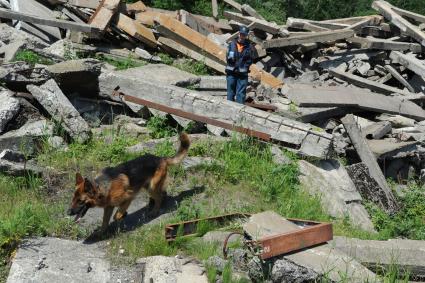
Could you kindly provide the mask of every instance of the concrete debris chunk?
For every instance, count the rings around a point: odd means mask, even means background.
[[[10,121],[17,115],[20,109],[20,104],[19,100],[13,97],[13,93],[9,91],[3,89],[0,93],[0,101],[2,102],[0,105],[0,135],[5,129],[5,128]]]
[[[39,86],[31,85],[27,87],[28,89],[37,100],[49,113],[53,119],[61,123],[70,136],[76,141],[81,142],[86,142],[90,137],[91,133],[88,125],[71,103],[65,96],[54,80],[50,80],[43,85]]]

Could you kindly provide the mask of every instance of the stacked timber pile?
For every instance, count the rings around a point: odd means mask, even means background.
[[[402,182],[413,175],[425,178],[424,159],[425,112],[423,108],[425,67],[424,61],[425,35],[425,16],[397,8],[384,1],[375,1],[372,6],[381,15],[375,15],[322,21],[288,18],[284,26],[266,20],[248,5],[226,0],[229,10],[223,11],[224,19],[218,19],[217,1],[212,0],[214,18],[192,14],[184,10],[170,11],[152,8],[139,1],[129,4],[119,0],[1,0],[0,17],[4,23],[0,25],[0,53],[4,56],[0,72],[3,85],[2,99],[7,107],[5,117],[1,122],[3,134],[0,139],[8,140],[12,130],[19,131],[28,119],[16,119],[19,123],[9,124],[12,119],[32,111],[41,117],[53,118],[62,122],[71,140],[86,141],[89,137],[92,118],[97,115],[101,123],[110,123],[114,118],[105,119],[108,106],[131,116],[160,115],[170,114],[179,125],[186,126],[193,120],[205,126],[202,130],[207,130],[217,135],[226,135],[233,131],[242,132],[278,144],[303,156],[325,159],[340,157],[348,159],[348,171],[361,193],[378,202],[373,196],[379,194],[381,205],[390,212],[397,209],[396,201],[386,182],[386,176]],[[240,24],[248,26],[251,31],[250,38],[255,46],[255,61],[250,70],[250,84],[246,106],[226,101],[225,61],[227,44],[235,38]],[[162,64],[157,52],[165,52],[175,57],[184,56],[202,62],[209,67],[214,76],[195,76]],[[124,71],[118,71],[94,59],[77,59],[91,57],[95,54],[115,58],[138,60],[153,64]],[[55,64],[49,66],[38,64],[34,66],[14,59],[19,50],[31,50]]]

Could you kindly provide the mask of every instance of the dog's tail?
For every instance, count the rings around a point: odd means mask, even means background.
[[[186,156],[189,148],[190,146],[190,141],[189,137],[186,133],[182,133],[180,136],[180,145],[178,150],[175,156],[170,158],[166,158],[168,159],[166,160],[168,165],[173,165],[181,163]]]

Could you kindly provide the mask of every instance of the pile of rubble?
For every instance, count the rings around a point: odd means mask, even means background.
[[[425,16],[397,8],[384,1],[375,1],[372,6],[380,15],[320,21],[288,18],[286,26],[268,22],[251,7],[228,0],[224,1],[234,11],[224,11],[224,19],[218,19],[217,2],[213,0],[213,17],[200,16],[184,11],[167,11],[148,7],[141,1],[129,4],[116,0],[48,0],[1,0],[0,16],[5,23],[0,24],[0,52],[3,56],[0,74],[2,84],[0,112],[0,150],[24,151],[24,157],[32,156],[36,151],[40,138],[45,136],[52,145],[65,147],[69,141],[85,142],[90,138],[93,127],[112,123],[116,114],[145,118],[149,115],[169,115],[185,128],[193,119],[216,136],[237,131],[277,144],[302,156],[323,160],[342,158],[347,160],[349,167],[337,161],[301,166],[304,177],[314,173],[320,175],[324,184],[349,175],[352,179],[343,186],[334,183],[336,194],[324,185],[319,193],[339,201],[340,205],[327,206],[331,215],[344,216],[347,212],[357,224],[366,223],[359,216],[367,214],[363,207],[356,206],[365,198],[374,201],[391,214],[400,207],[385,179],[390,177],[400,182],[414,176],[425,179],[424,158],[425,111],[423,107],[425,67],[423,59]],[[227,44],[236,37],[238,28],[242,23],[252,30],[250,37],[255,45],[255,63],[250,70],[250,85],[246,106],[226,101],[226,80],[224,73]],[[216,76],[196,76],[161,63],[157,50],[175,56],[184,56],[205,63]],[[77,59],[92,55],[146,61],[152,64],[121,71],[94,59]],[[30,50],[49,60],[51,65],[35,64],[14,61],[16,53],[23,50]],[[14,165],[23,172],[17,160],[1,155],[3,171],[11,172]],[[56,126],[46,119],[58,122],[66,134],[65,141],[59,136]],[[132,125],[128,131],[146,133],[146,129]],[[314,191],[315,185],[305,186]],[[372,230],[370,221],[365,226]],[[301,178],[308,184],[308,178]]]

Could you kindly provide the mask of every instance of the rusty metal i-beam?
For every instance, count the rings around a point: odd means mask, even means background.
[[[168,106],[153,102],[143,99],[127,95],[123,93],[119,92],[119,87],[114,89],[113,95],[122,97],[126,101],[134,103],[141,105],[174,115],[184,118],[211,125],[241,133],[267,141],[271,141],[271,135],[261,132],[245,128],[221,121],[203,116],[195,114],[178,109],[173,108]]]

